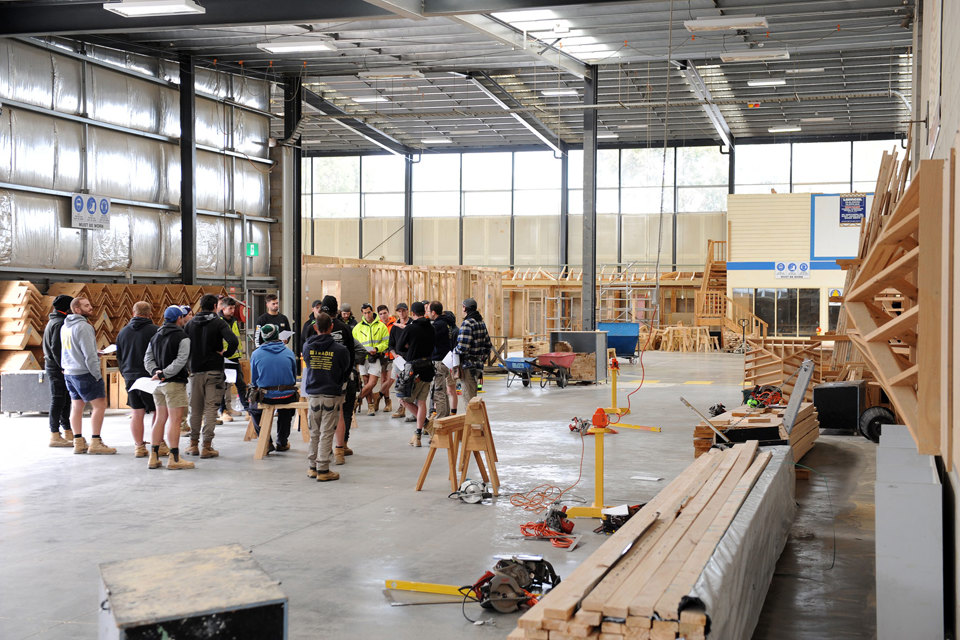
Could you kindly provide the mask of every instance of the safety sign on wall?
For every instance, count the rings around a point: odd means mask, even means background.
[[[74,193],[71,197],[71,227],[83,229],[108,230],[110,226],[110,220],[111,202],[109,198],[90,194]]]
[[[840,196],[839,224],[841,227],[861,225],[866,215],[866,195],[860,195],[858,196]]]
[[[788,261],[778,261],[774,263],[775,278],[794,279],[802,279],[810,277],[810,262]]]

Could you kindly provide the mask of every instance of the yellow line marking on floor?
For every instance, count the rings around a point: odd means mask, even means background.
[[[708,385],[713,384],[713,381],[687,381],[682,384],[695,385]]]

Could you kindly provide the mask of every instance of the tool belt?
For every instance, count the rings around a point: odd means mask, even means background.
[[[265,397],[267,391],[296,391],[299,387],[296,385],[278,385],[280,386],[256,387],[251,386],[247,388],[247,399],[249,403],[261,403]]]

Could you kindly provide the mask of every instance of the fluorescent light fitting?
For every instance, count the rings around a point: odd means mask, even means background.
[[[789,50],[784,49],[749,49],[744,51],[732,52],[724,52],[720,54],[722,62],[752,62],[770,60],[784,60],[790,58]]]
[[[596,137],[598,139],[615,139],[619,137],[618,134],[614,133],[598,133]]]
[[[817,123],[832,122],[836,119],[833,117],[809,117],[807,118],[800,118],[800,123]]]
[[[372,96],[354,97],[352,99],[354,102],[363,104],[370,103],[381,103],[390,101],[388,97],[380,95]]]
[[[778,133],[799,132],[803,129],[798,125],[785,125],[781,126],[772,127],[768,128],[768,133]]]
[[[825,72],[825,68],[806,68],[790,69],[786,70],[786,74],[794,74],[817,73],[821,73]]]
[[[765,17],[753,15],[745,15],[741,16],[703,17],[692,20],[685,20],[684,25],[687,30],[691,32],[720,31],[725,30],[756,29],[767,28],[768,24]]]
[[[437,138],[432,138],[422,139],[421,143],[425,145],[432,145],[451,144],[452,142],[449,138],[439,137]]]
[[[782,86],[786,84],[786,80],[783,78],[764,78],[760,79],[754,79],[746,81],[749,87],[761,87]]]
[[[122,0],[118,2],[103,2],[103,8],[124,17],[143,17],[188,14],[204,14],[206,9],[193,0]]]
[[[332,40],[313,37],[285,37],[274,40],[256,43],[257,48],[270,53],[280,54],[285,53],[326,51],[336,51],[336,47]]]
[[[415,78],[424,78],[424,74],[416,69],[410,69],[402,68],[387,68],[361,71],[356,74],[359,78],[379,80]]]
[[[564,88],[562,89],[547,89],[540,92],[542,96],[548,97],[567,96],[576,96],[580,94],[576,89],[570,88]]]
[[[637,130],[649,128],[647,124],[624,124],[617,127],[620,130]]]

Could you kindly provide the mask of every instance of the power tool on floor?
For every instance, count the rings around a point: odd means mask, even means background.
[[[462,587],[461,592],[472,589],[472,594],[482,607],[504,613],[516,612],[521,606],[529,608],[536,604],[539,596],[545,593],[560,583],[560,578],[555,572],[551,564],[540,556],[523,555],[496,556],[498,561],[492,570],[488,571],[470,587]]]

